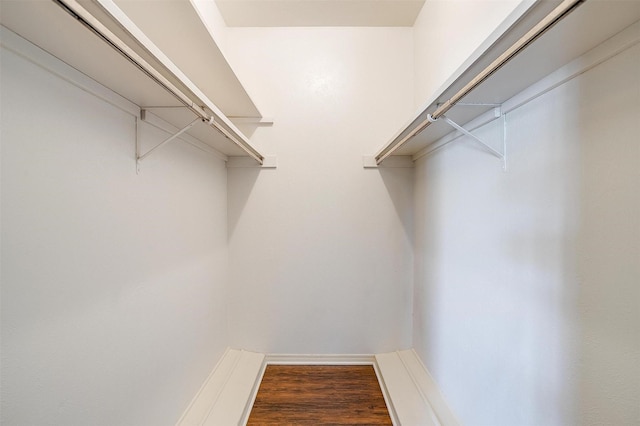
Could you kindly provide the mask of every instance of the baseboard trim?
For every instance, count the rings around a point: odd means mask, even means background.
[[[414,350],[406,350],[376,355],[376,361],[379,367],[386,391],[389,396],[390,402],[389,406],[392,406],[399,424],[417,424],[425,426],[458,426],[459,423],[452,411],[445,401],[435,381],[423,364]]]
[[[443,396],[438,385],[413,348],[409,350],[399,352],[401,360],[407,369],[414,382],[419,389],[425,401],[431,405],[439,421],[440,425],[445,426],[458,426],[460,423]]]
[[[375,371],[378,382],[381,390],[390,416],[392,421],[392,426],[400,426],[401,424],[394,406],[392,402],[390,394],[385,382],[381,371],[377,361],[374,356],[373,367]]]
[[[264,368],[265,363],[263,354],[239,350],[227,349],[176,425],[181,426],[203,426],[232,425],[243,424],[250,410],[249,403],[257,392]]]
[[[282,365],[286,364],[297,365],[372,365],[375,361],[375,355],[363,354],[277,354],[268,354],[265,358],[267,364]]]
[[[214,375],[227,355],[230,349],[231,348],[227,347],[222,355],[196,393],[185,410],[182,415],[179,419],[176,424],[178,426],[184,424],[185,420],[188,416],[196,402],[200,399],[205,389],[211,381]]]
[[[246,425],[248,421],[249,417],[257,396],[258,391],[266,369],[267,365],[266,356],[263,360],[262,365],[258,374],[252,390],[248,400],[246,404],[242,415],[241,420],[237,425]]]

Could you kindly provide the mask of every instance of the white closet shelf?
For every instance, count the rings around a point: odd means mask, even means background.
[[[263,117],[242,85],[214,37],[214,30],[209,28],[206,23],[205,12],[198,8],[198,0],[151,1],[147,0],[113,0],[116,4],[155,45],[174,62],[205,95],[211,98],[227,117],[249,117],[257,120]]]
[[[186,133],[228,156],[250,156],[261,164],[265,157],[254,148],[246,137],[225,114],[261,118],[260,114],[233,72],[190,0],[177,0],[169,2],[119,2],[136,17],[137,23],[112,0],[2,0],[1,24],[139,107],[149,110],[177,128],[182,128],[198,117],[203,118]],[[188,54],[175,53],[176,48],[166,41],[171,38],[179,40]],[[141,18],[136,10],[140,6],[154,9]],[[150,23],[154,19],[157,26],[163,25],[161,37]],[[211,99],[222,101],[220,109]],[[192,53],[197,48],[198,56]]]
[[[530,86],[599,45],[640,19],[640,0],[586,0],[563,19],[505,64],[459,101],[445,116],[458,123],[467,124],[501,105]],[[391,155],[412,156],[415,160],[431,149],[435,142],[452,132],[452,128],[443,120],[437,120],[411,138],[406,137],[419,128],[422,123],[442,105],[449,100],[556,8],[562,2],[543,0],[524,0],[520,4],[445,83],[375,155],[375,161],[379,164]]]

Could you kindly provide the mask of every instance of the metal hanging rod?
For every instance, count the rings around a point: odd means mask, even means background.
[[[468,83],[448,100],[439,106],[433,113],[429,115],[432,119],[436,120],[445,114],[463,98],[528,46],[541,36],[548,30],[574,10],[582,3],[587,0],[565,0],[544,18]],[[403,145],[424,130],[433,122],[426,118],[415,127],[406,135],[394,143],[384,148],[375,158],[378,165]]]
[[[230,131],[217,122],[220,118],[214,114],[208,114],[202,105],[208,104],[195,93],[186,94],[170,81],[148,62],[81,5],[77,0],[52,0],[113,48],[150,78],[170,93],[201,119],[206,122],[262,165],[265,158],[240,135]],[[95,0],[116,24],[123,29],[144,48],[149,55],[161,63],[163,62],[146,48],[111,12],[106,6],[109,2],[105,0]],[[183,82],[180,78],[170,70],[166,70],[177,80]]]

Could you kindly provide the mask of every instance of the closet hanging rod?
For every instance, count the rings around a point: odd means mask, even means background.
[[[52,0],[73,17],[104,41],[145,74],[152,80],[162,87],[194,113],[262,165],[265,158],[240,134],[232,130],[227,129],[220,124],[221,118],[215,112],[209,115],[201,105],[207,105],[199,96],[194,93],[187,95],[142,57],[87,10],[79,4],[78,0]],[[96,1],[102,8],[119,27],[123,29],[144,48],[144,45],[133,35],[126,28],[100,1]],[[154,59],[161,63],[163,62],[145,47],[146,52]],[[171,70],[166,69],[176,80],[181,81]]]
[[[387,158],[407,142],[425,129],[436,120],[441,117],[446,113],[458,102],[503,66],[557,23],[573,11],[581,4],[588,0],[565,0],[503,53],[461,89],[448,100],[437,107],[437,109],[430,115],[431,121],[428,117],[422,121],[407,134],[403,137],[396,140],[381,150],[375,157],[375,161],[379,165]]]

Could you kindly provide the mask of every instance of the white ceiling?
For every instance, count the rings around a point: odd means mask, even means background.
[[[382,27],[413,26],[414,22],[424,3],[424,0],[215,0],[227,25],[231,27],[292,27],[315,26],[341,26]]]

